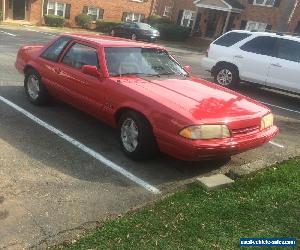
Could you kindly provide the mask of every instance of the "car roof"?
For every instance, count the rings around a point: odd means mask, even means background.
[[[238,30],[233,30],[229,32],[233,32],[244,33],[255,35],[253,36],[268,36],[272,37],[283,38],[291,40],[294,40],[300,42],[300,38],[299,36],[295,36],[282,33],[269,32],[265,31],[265,32],[260,31],[256,31]]]
[[[141,42],[135,41],[130,40],[117,37],[106,36],[94,34],[64,34],[61,36],[67,36],[71,37],[75,39],[79,39],[85,41],[91,42],[96,45],[103,47],[128,47],[153,48],[165,50],[165,48],[155,44]]]

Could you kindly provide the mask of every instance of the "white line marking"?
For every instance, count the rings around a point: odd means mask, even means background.
[[[35,29],[26,28],[25,30],[39,33],[50,36],[56,36],[56,34],[44,32],[45,31],[33,30]]]
[[[280,144],[276,143],[272,141],[269,141],[270,144],[276,146],[280,148],[284,148],[284,146]]]
[[[16,37],[16,35],[11,33],[0,30],[0,32],[11,36]]]
[[[266,102],[260,101],[262,103],[269,106],[277,108],[291,112],[293,112],[299,114],[300,114],[300,111],[290,109],[282,107],[272,104]]]
[[[96,159],[102,163],[106,166],[121,174],[145,189],[155,194],[160,194],[161,192],[160,190],[141,179],[132,174],[118,165],[114,163],[102,155],[82,144],[78,141],[52,126],[41,120],[27,111],[1,96],[0,97],[0,101],[1,101],[24,115],[41,126],[45,128],[51,132],[75,146]]]

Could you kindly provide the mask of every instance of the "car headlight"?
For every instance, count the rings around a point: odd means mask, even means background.
[[[179,134],[183,137],[190,139],[196,140],[197,139],[214,139],[227,138],[231,136],[228,127],[225,125],[200,125],[198,126],[191,126],[181,130]]]
[[[274,118],[272,113],[271,113],[267,115],[262,118],[261,123],[261,130],[263,130],[273,126],[273,124]]]

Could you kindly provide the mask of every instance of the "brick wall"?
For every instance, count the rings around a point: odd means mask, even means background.
[[[175,0],[157,0],[155,3],[154,10],[154,14],[161,16],[163,16],[164,12],[166,6],[172,7],[172,11],[170,17],[171,19],[172,15],[172,12],[173,14],[174,8]]]
[[[299,0],[296,4],[295,2],[295,8],[293,12],[291,14],[288,21],[288,32],[295,33],[299,22],[300,22],[300,2]],[[299,33],[299,30],[298,31]]]

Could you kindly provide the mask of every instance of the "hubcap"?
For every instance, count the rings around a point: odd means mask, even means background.
[[[134,152],[136,149],[138,145],[138,128],[134,120],[130,118],[127,118],[123,123],[121,129],[121,137],[122,143],[125,149],[129,152]]]
[[[134,33],[132,36],[132,40],[136,40],[136,35]]]
[[[217,76],[217,81],[220,85],[227,86],[231,84],[233,79],[232,73],[231,71],[227,69],[224,69],[220,71]]]
[[[31,98],[35,100],[36,99],[38,98],[40,89],[39,82],[38,78],[34,75],[30,75],[28,78],[27,87],[28,93]]]
[[[111,32],[111,36],[115,36],[115,31],[113,29]]]

